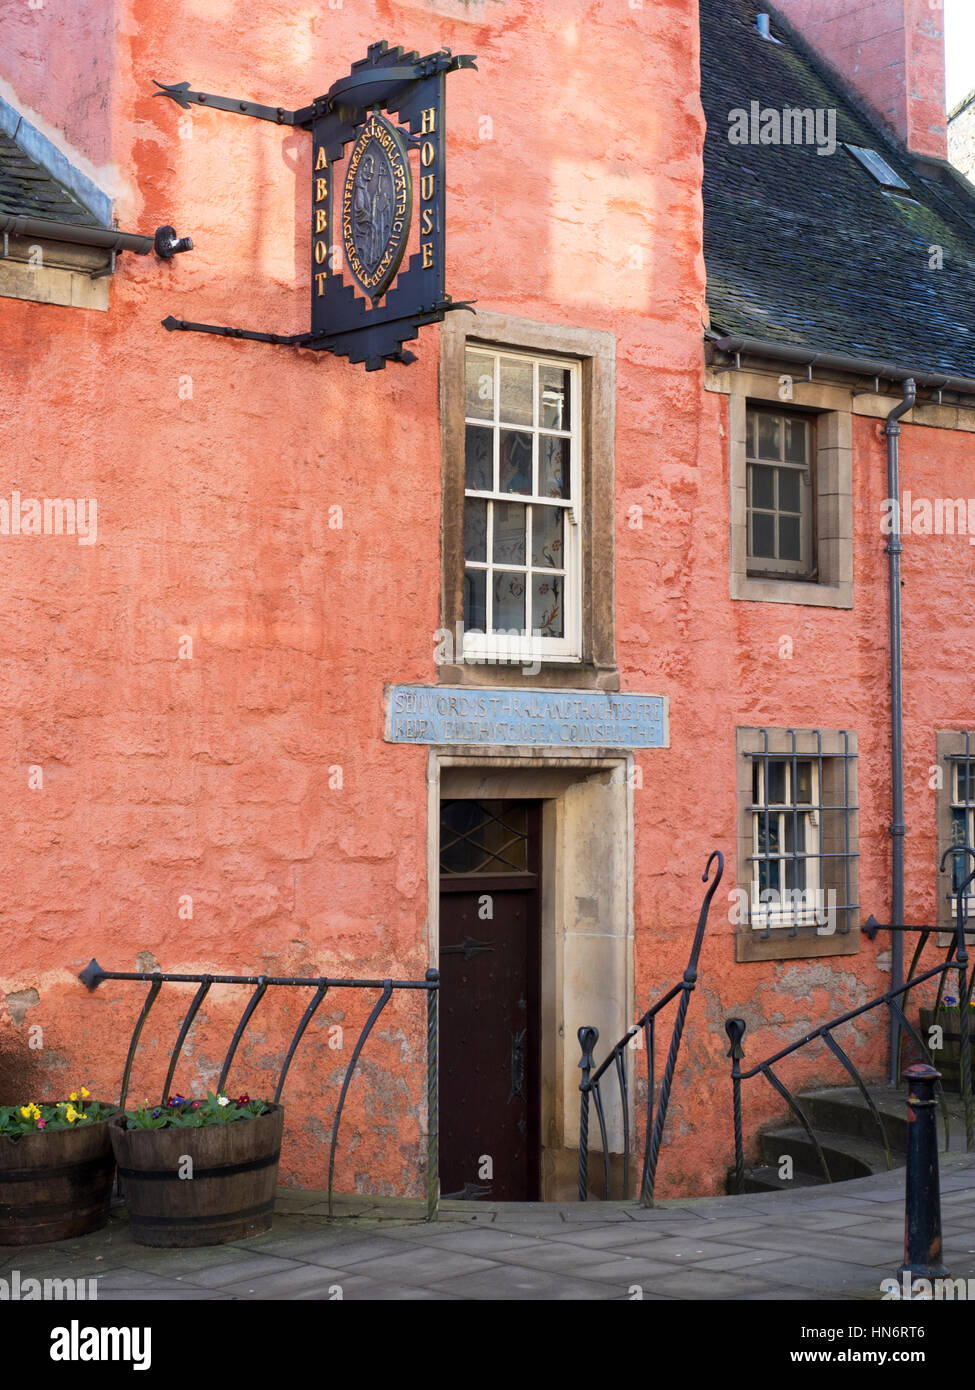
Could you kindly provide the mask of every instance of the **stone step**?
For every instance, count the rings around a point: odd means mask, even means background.
[[[863,1177],[888,1170],[884,1150],[880,1145],[858,1136],[816,1128],[815,1132],[829,1169],[830,1180],[834,1182]],[[815,1147],[803,1128],[796,1126],[768,1130],[760,1136],[761,1153],[765,1162],[778,1168],[781,1157],[788,1155],[792,1157],[795,1171],[822,1177],[822,1170]]]
[[[858,1087],[825,1087],[800,1093],[798,1099],[824,1151],[832,1181],[837,1182],[887,1171],[886,1157],[877,1120]],[[777,1191],[822,1184],[824,1180],[814,1146],[800,1125],[780,1124],[769,1128],[760,1138],[762,1163],[745,1171],[745,1191]],[[906,1160],[907,1132],[906,1088],[873,1084],[867,1089],[884,1123],[893,1168],[903,1167]],[[946,1091],[944,1098],[950,1117],[950,1151],[965,1151],[963,1108],[959,1097]],[[794,1161],[794,1175],[792,1181],[780,1180],[778,1160],[787,1153]],[[944,1128],[939,1107],[938,1140],[939,1150],[944,1148]],[[734,1170],[729,1168],[726,1191],[734,1193]]]
[[[857,1087],[834,1087],[800,1093],[798,1099],[812,1127],[859,1137],[882,1146],[883,1141],[877,1120]],[[883,1123],[895,1163],[902,1162],[907,1145],[906,1091],[891,1087],[872,1086],[868,1090]]]
[[[796,1170],[791,1181],[785,1180],[780,1177],[778,1168],[769,1165],[745,1169],[743,1193],[793,1191],[799,1188],[826,1186],[825,1181],[822,1177]],[[729,1194],[735,1194],[734,1168],[727,1171],[726,1190]]]

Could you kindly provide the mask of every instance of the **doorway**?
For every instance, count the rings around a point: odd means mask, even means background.
[[[443,1197],[513,1201],[538,1200],[540,1189],[541,1011],[541,801],[444,799],[440,808],[440,1174]]]

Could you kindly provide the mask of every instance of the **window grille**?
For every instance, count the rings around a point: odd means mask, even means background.
[[[949,767],[950,815],[950,844],[975,846],[975,747],[971,731],[964,731],[964,751],[947,755]],[[952,856],[951,884],[946,893],[952,918],[957,913],[957,899],[953,897],[971,871],[971,857],[960,853]],[[971,890],[965,895],[969,921],[975,917],[975,895]]]
[[[858,855],[851,828],[852,816],[860,809],[851,798],[852,767],[857,755],[851,751],[849,733],[839,733],[841,753],[824,753],[822,731],[786,731],[787,752],[771,748],[769,728],[756,730],[758,747],[744,750],[751,763],[752,800],[748,808],[752,846],[750,855],[749,924],[768,938],[774,929],[787,929],[789,937],[797,937],[801,928],[827,934],[848,934],[859,905],[854,899]]]

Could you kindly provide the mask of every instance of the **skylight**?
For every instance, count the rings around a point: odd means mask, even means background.
[[[909,186],[875,150],[846,143],[845,147],[871,175],[881,187],[910,192]]]

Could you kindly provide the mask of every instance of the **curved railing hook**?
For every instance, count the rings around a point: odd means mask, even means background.
[[[963,930],[967,926],[968,914],[966,902],[967,896],[966,890],[975,882],[975,848],[967,844],[962,845],[950,846],[942,855],[938,871],[944,873],[948,856],[965,853],[972,857],[972,867],[967,877],[948,897],[954,896],[957,901],[957,919]]]

